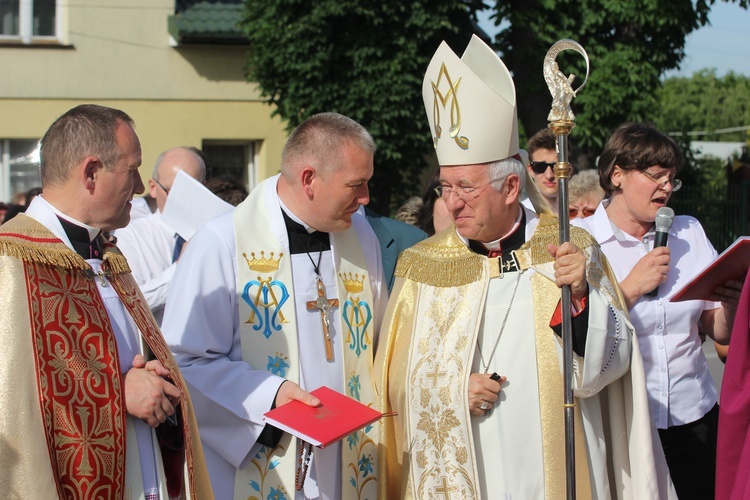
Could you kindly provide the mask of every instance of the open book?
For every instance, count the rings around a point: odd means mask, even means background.
[[[291,401],[264,414],[266,422],[307,442],[319,447],[324,448],[340,440],[358,430],[380,419],[384,415],[376,410],[327,387],[323,386],[310,392],[321,401],[320,407],[312,407],[298,401]]]
[[[717,287],[723,285],[726,281],[734,279],[741,279],[745,276],[750,265],[750,236],[742,236],[735,241],[710,264],[671,297],[669,302],[676,302],[688,300],[710,300],[711,295]]]

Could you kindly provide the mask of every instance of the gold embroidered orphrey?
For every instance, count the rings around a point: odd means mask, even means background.
[[[442,63],[438,76],[437,81],[431,81],[434,96],[433,103],[433,114],[435,130],[433,139],[435,148],[437,148],[437,143],[442,135],[442,128],[440,125],[440,108],[445,109],[449,99],[450,101],[450,126],[449,133],[459,147],[464,150],[468,149],[469,145],[469,138],[459,135],[461,126],[461,114],[457,96],[461,78],[453,82],[446,68],[445,63]],[[445,78],[448,87],[447,91],[444,95],[440,90],[442,78]]]
[[[333,350],[330,332],[330,322],[329,313],[331,307],[337,307],[339,303],[338,299],[328,299],[325,292],[325,287],[321,278],[317,275],[316,279],[317,283],[317,292],[318,296],[315,301],[306,301],[307,310],[313,311],[317,309],[320,313],[327,360],[332,362],[333,358]]]

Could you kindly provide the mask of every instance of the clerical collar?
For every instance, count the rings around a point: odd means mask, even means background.
[[[308,233],[312,233],[316,231],[316,230],[307,224],[290,210],[279,197],[278,201],[283,214],[294,222],[303,227]]]
[[[510,252],[520,247],[525,241],[525,211],[520,208],[518,217],[510,232],[498,240],[492,242],[484,243],[474,240],[469,240],[469,248],[476,253],[483,255],[488,256],[492,253],[492,257],[503,256],[509,256]]]
[[[307,253],[309,256],[313,253],[330,250],[330,241],[328,233],[313,230],[310,232],[312,228],[294,220],[293,215],[284,210],[282,205],[282,213],[287,231],[290,253],[295,254]]]
[[[81,256],[84,260],[93,259],[102,259],[103,251],[98,235],[102,231],[99,230],[92,236],[90,229],[94,229],[89,226],[81,225],[82,223],[69,220],[57,214],[58,219],[70,242],[77,254]]]
[[[499,240],[489,243],[484,243],[474,240],[468,240],[469,248],[476,253],[491,258],[498,258],[501,272],[515,272],[519,271],[519,265],[516,259],[513,251],[522,246],[525,241],[525,214],[523,209],[521,208],[519,216],[520,220],[517,220],[510,232]],[[487,246],[491,245],[497,250],[490,250]]]
[[[59,219],[64,220],[74,225],[86,230],[88,234],[88,241],[92,241],[101,233],[101,229],[90,226],[64,213],[59,210],[48,201],[44,198],[43,193],[39,195],[40,200],[52,210],[56,215]]]

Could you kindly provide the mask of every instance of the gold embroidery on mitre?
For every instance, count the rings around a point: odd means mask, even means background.
[[[354,274],[354,275],[350,272],[347,279],[347,273],[339,273],[339,276],[342,281],[347,292],[351,294],[358,294],[362,292],[364,287],[365,274],[362,275],[361,280],[358,274]]]
[[[246,252],[242,254],[251,270],[258,272],[267,273],[275,272],[279,269],[280,261],[283,256],[283,253],[279,253],[278,259],[274,259],[274,252],[270,252],[269,258],[265,258],[265,251],[260,251],[260,258],[257,258],[255,252],[251,252],[252,259],[248,259]]]
[[[454,84],[446,68],[445,63],[442,63],[438,76],[437,81],[430,81],[434,93],[433,105],[433,117],[435,132],[433,139],[435,149],[442,134],[442,128],[440,125],[440,106],[445,110],[448,100],[450,100],[450,125],[449,133],[459,147],[464,150],[468,149],[469,141],[467,137],[459,135],[461,124],[461,114],[457,96],[461,78],[459,78]],[[448,87],[447,91],[444,95],[440,89],[443,76],[445,79]]]

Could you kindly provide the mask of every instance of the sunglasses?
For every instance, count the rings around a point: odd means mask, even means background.
[[[530,164],[532,169],[534,173],[539,174],[543,173],[550,167],[554,168],[555,162],[531,161]]]
[[[572,220],[572,218],[576,218],[579,213],[582,213],[584,217],[590,217],[595,213],[596,209],[586,208],[581,208],[569,207],[569,216]]]

